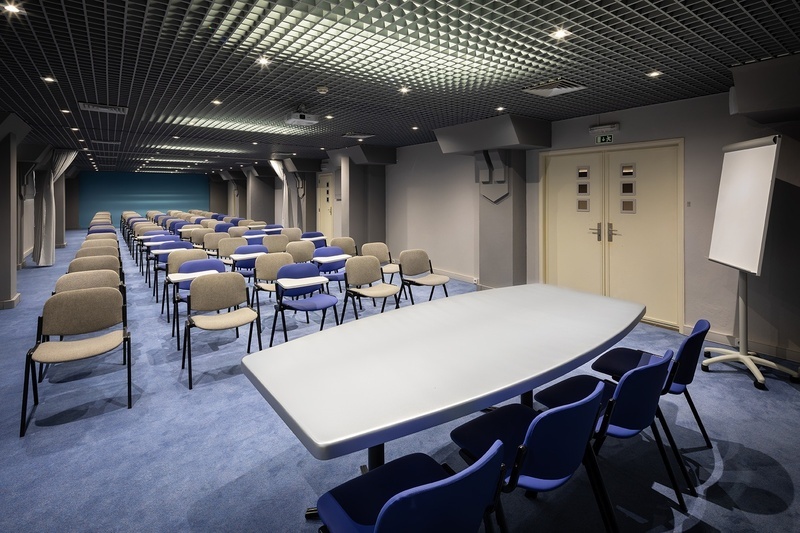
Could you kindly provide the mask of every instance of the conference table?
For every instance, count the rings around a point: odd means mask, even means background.
[[[448,422],[528,392],[555,379],[595,358],[627,335],[644,315],[645,305],[543,284],[531,284],[474,292],[426,302],[350,322],[245,356],[242,360],[244,374],[314,457],[325,460],[368,448],[369,469],[383,464],[384,443]]]

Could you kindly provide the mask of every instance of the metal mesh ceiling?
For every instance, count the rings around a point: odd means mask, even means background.
[[[24,141],[83,150],[74,164],[81,170],[217,171],[264,162],[278,153],[314,158],[325,158],[324,149],[344,148],[360,141],[342,136],[349,131],[373,135],[362,142],[393,147],[434,141],[433,129],[496,116],[497,110],[551,121],[724,92],[733,84],[729,67],[800,52],[800,7],[797,0],[474,1],[402,0],[335,1],[141,0],[30,0],[16,3],[24,13],[6,15],[0,22],[0,108],[16,113],[33,128]],[[548,98],[525,93],[522,89],[560,79],[587,89]],[[290,126],[283,121],[300,106],[321,119],[315,126]],[[80,103],[115,106],[117,114],[82,109]],[[549,35],[559,27],[572,33],[561,41]],[[647,76],[653,69],[664,73],[656,79]],[[257,63],[260,57],[269,59],[267,67]]]

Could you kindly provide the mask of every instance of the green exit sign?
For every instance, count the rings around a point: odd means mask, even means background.
[[[605,135],[600,135],[596,136],[595,140],[595,144],[604,144],[613,143],[613,135],[611,134],[607,134]]]

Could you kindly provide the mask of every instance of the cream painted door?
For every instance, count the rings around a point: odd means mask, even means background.
[[[323,174],[319,174],[317,178],[317,231],[321,232],[329,239],[333,237],[333,174],[327,173]]]
[[[603,153],[588,153],[580,155],[547,156],[545,173],[546,201],[546,282],[561,286],[604,295],[604,245],[602,232],[605,206],[604,198]]]
[[[676,328],[682,321],[682,242],[679,148],[674,145],[563,154],[545,154],[545,247],[545,282],[644,303],[647,307],[645,319],[650,322]],[[599,222],[601,230],[597,236],[596,228]]]

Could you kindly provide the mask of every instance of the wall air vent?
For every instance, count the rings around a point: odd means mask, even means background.
[[[117,106],[94,103],[83,102],[79,102],[79,108],[84,111],[92,111],[102,113],[125,115],[127,114],[129,108],[122,106]]]
[[[523,92],[543,97],[550,97],[557,96],[581,90],[588,88],[573,82],[559,78],[560,79],[553,80],[543,83],[522,89]]]

